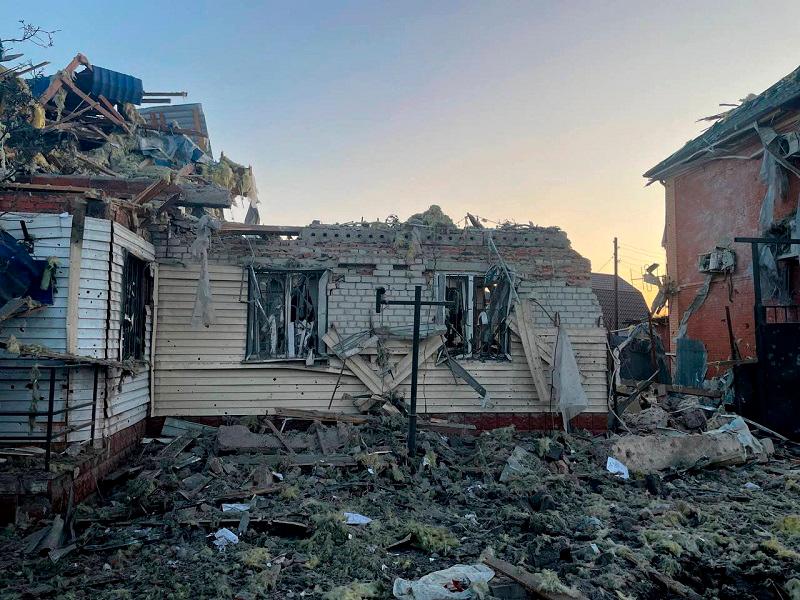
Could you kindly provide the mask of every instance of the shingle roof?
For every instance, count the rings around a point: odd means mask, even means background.
[[[641,292],[622,278],[618,276],[619,320],[620,328],[647,320],[649,310]],[[613,329],[614,325],[614,274],[591,273],[592,289],[599,301],[602,311],[606,328]]]
[[[800,96],[800,67],[760,94],[745,101],[739,106],[731,111],[701,135],[691,140],[674,153],[644,173],[644,177],[655,179],[668,169],[686,160],[701,151],[713,151],[713,146],[735,133],[750,130],[757,121],[776,110],[791,104],[795,107]]]

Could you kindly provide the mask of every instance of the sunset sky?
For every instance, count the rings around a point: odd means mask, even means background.
[[[637,278],[643,265],[662,260],[663,189],[659,184],[646,188],[640,174],[704,129],[698,118],[718,112],[720,102],[735,102],[752,92],[761,92],[800,63],[800,39],[793,25],[800,21],[800,2],[683,1],[463,2],[225,2],[143,1],[120,3],[81,1],[4,4],[3,37],[13,33],[13,17],[58,30],[52,49],[24,48],[29,58],[51,61],[51,70],[63,67],[78,50],[96,64],[142,77],[146,90],[188,90],[187,102],[203,102],[214,149],[254,167],[262,199],[262,223],[305,224],[314,219],[332,222],[383,219],[391,213],[404,218],[436,202],[457,221],[470,212],[494,221],[514,220],[563,227],[577,250],[592,260],[593,269],[611,273],[612,237],[620,237],[622,276]]]

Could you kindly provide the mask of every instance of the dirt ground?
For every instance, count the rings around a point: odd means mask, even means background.
[[[418,467],[412,469],[406,456],[403,419],[360,426],[313,426],[309,431],[284,431],[283,439],[299,445],[297,451],[219,453],[215,431],[168,448],[156,441],[142,446],[142,452],[115,481],[66,516],[62,554],[56,562],[35,541],[45,522],[3,531],[0,598],[325,598],[330,599],[391,598],[395,578],[413,579],[458,564],[476,564],[488,553],[546,578],[553,597],[607,599],[693,597],[733,599],[752,598],[800,599],[800,461],[789,447],[776,443],[776,455],[767,463],[620,479],[606,470],[604,440],[585,433],[542,435],[501,429],[475,436],[448,436],[429,430],[420,431]],[[331,454],[312,461],[300,446],[319,435]],[[218,547],[214,533],[225,526],[239,541]],[[344,512],[369,517],[369,524],[346,525]],[[245,512],[223,511],[223,503],[248,503]],[[254,431],[264,430],[256,419],[243,422]]]

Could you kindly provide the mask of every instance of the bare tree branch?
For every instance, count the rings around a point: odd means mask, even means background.
[[[0,45],[10,42],[17,43],[30,42],[41,47],[53,47],[53,36],[60,30],[47,30],[39,26],[28,23],[20,19],[21,36],[17,38],[0,38]]]

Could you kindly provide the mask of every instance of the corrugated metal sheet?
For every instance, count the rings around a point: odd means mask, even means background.
[[[98,66],[94,64],[91,69],[86,69],[76,74],[75,81],[77,86],[85,93],[97,97],[102,95],[113,103],[121,103],[126,102],[140,105],[143,97],[143,85],[142,80],[133,76]]]
[[[189,130],[198,131],[207,137],[195,136],[189,136],[199,146],[211,156],[212,152],[206,120],[201,103],[187,103],[148,107],[139,109],[139,112],[151,125],[165,127],[174,122],[178,123],[179,128]]]
[[[210,265],[217,323],[208,328],[194,330],[190,324],[199,269],[196,265],[181,266],[161,264],[159,268],[159,306],[156,349],[154,414],[184,416],[239,414],[263,414],[268,408],[285,407],[327,410],[339,371],[336,359],[329,365],[308,369],[298,363],[242,364],[245,348],[247,305],[239,300],[242,272],[238,266]],[[437,367],[432,359],[421,366],[419,404],[421,412],[479,412],[550,411],[551,407],[539,402],[520,343],[515,339],[512,344],[512,360],[507,362],[462,361],[462,365],[491,393],[495,406],[482,410],[477,394],[463,382],[454,383],[453,376],[446,367]],[[570,329],[570,335],[585,382],[591,412],[606,412],[605,353],[605,330],[598,328]],[[368,392],[364,384],[346,371],[332,406],[333,410],[355,412],[355,407],[341,400],[342,393],[358,394]],[[344,322],[349,318],[339,309],[331,309],[328,322]],[[549,328],[538,332],[551,347],[555,338],[555,329]],[[409,398],[411,384],[406,383],[398,388]]]

